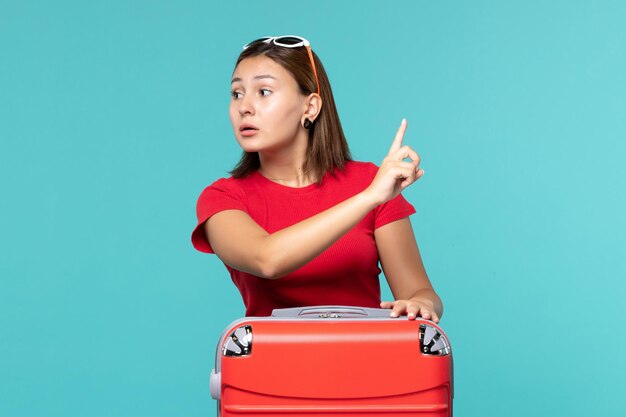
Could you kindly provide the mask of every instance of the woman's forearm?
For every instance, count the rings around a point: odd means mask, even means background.
[[[371,194],[364,191],[316,215],[276,232],[266,236],[257,255],[262,274],[265,278],[273,279],[279,278],[302,267],[320,254],[356,225],[362,218],[379,204]]]

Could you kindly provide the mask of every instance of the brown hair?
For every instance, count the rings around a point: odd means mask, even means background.
[[[324,175],[328,172],[332,173],[336,168],[342,170],[346,161],[352,160],[339,118],[335,104],[329,80],[324,68],[317,55],[312,51],[320,86],[320,94],[323,104],[318,116],[309,130],[309,140],[303,170],[311,172],[319,185]],[[262,55],[267,56],[286,69],[295,79],[302,94],[307,95],[317,92],[317,86],[315,77],[306,47],[297,47],[293,48],[278,46],[271,43],[255,42],[245,49],[238,57],[235,67],[244,59]],[[242,178],[257,170],[260,165],[258,153],[244,151],[240,160],[230,174],[235,178]]]

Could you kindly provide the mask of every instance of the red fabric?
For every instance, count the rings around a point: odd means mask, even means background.
[[[236,270],[226,265],[233,281],[241,293],[246,309],[246,316],[269,316],[274,308],[322,305],[341,305],[380,308],[380,294],[378,257],[374,236],[374,229],[415,213],[415,208],[400,195],[392,200],[377,207],[367,215],[351,230],[316,258],[298,270],[279,279],[269,280]],[[215,213],[229,209],[237,209],[245,212],[269,233],[275,232],[312,216],[333,206],[362,191],[370,184],[378,169],[375,164],[362,162],[347,162],[344,170],[325,175],[321,186],[314,184],[301,188],[292,188],[275,183],[256,172],[243,179],[221,178],[202,191],[197,203],[198,223],[192,234],[192,243],[198,251],[213,253],[203,231],[203,223]]]

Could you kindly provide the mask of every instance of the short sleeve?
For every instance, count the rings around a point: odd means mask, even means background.
[[[223,178],[218,180],[203,190],[198,199],[196,207],[196,212],[198,221],[192,233],[191,238],[192,243],[195,249],[202,252],[209,253],[214,253],[205,235],[203,225],[213,215],[221,211],[233,209],[240,210],[247,212],[247,207],[243,190],[235,184],[233,180]]]
[[[391,200],[378,206],[374,211],[375,216],[374,229],[376,229],[394,221],[410,216],[416,212],[415,208],[400,194]]]
[[[402,194],[400,194],[391,200],[380,205],[374,209],[374,230],[394,221],[410,216],[416,212],[415,208],[406,200]],[[378,166],[370,162],[369,164],[371,179],[374,178],[378,170]]]

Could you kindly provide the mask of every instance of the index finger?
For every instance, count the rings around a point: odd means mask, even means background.
[[[400,126],[395,136],[391,146],[389,150],[388,155],[389,155],[401,148],[404,135],[405,132],[407,127],[407,123],[406,119],[402,119],[401,125]]]

